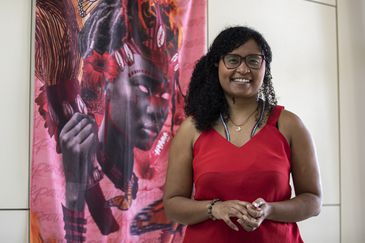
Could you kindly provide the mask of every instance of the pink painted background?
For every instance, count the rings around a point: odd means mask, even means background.
[[[31,242],[67,242],[64,238],[65,234],[63,217],[61,205],[65,203],[65,180],[62,161],[62,154],[57,153],[55,139],[49,134],[45,125],[45,121],[39,111],[39,105],[34,101],[34,112],[31,179]],[[139,187],[136,198],[130,208],[126,211],[122,211],[114,207],[111,212],[121,228],[116,232],[106,235],[101,234],[89,212],[85,206],[85,217],[87,221],[86,242],[181,242],[184,230],[179,228],[176,232],[169,232],[162,230],[155,230],[137,235],[130,234],[131,224],[136,215],[153,202],[162,198],[167,164],[167,156],[170,143],[173,135],[170,130],[171,110],[163,127],[149,151],[142,151],[135,148],[134,166],[133,171],[139,179]],[[182,40],[179,52],[179,80],[183,94],[185,94],[193,67],[198,58],[204,53],[206,44],[206,1],[180,0],[176,2],[180,12],[180,19],[182,34]],[[106,176],[99,182],[106,198],[121,194],[120,192]],[[45,81],[35,78],[34,91],[35,100],[41,93],[41,87],[45,86]],[[182,103],[179,103],[179,107],[176,108],[177,112],[182,112]],[[179,127],[175,126],[174,131]]]

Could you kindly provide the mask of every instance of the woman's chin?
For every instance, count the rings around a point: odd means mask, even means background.
[[[138,141],[135,146],[139,149],[145,151],[147,151],[151,149],[153,142],[154,141]]]
[[[146,151],[150,149],[151,149],[152,146],[157,136],[157,134],[155,133],[143,133],[143,135],[140,134],[136,139],[136,141],[135,146],[139,149]]]

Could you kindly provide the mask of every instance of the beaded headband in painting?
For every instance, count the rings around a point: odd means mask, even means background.
[[[105,88],[105,83],[114,81],[119,72],[123,71],[127,66],[132,66],[135,62],[136,56],[140,56],[148,62],[157,70],[163,74],[165,80],[170,80],[173,84],[172,89],[176,88],[175,82],[178,82],[178,50],[181,39],[181,31],[180,27],[177,23],[177,6],[174,0],[106,0],[92,1],[90,0],[81,2],[84,4],[82,8],[79,7],[79,12],[81,16],[89,15],[85,25],[89,28],[88,32],[83,33],[85,46],[81,48],[81,54],[84,59],[83,77],[82,86],[88,88],[90,94],[94,93],[98,98],[89,99],[84,96],[89,104],[97,102],[94,107],[102,107],[102,92]],[[94,29],[102,27],[109,32],[99,35]],[[146,74],[158,77],[149,70],[141,70]],[[134,70],[129,76],[137,74],[136,70]],[[110,18],[103,23],[103,18]],[[84,11],[92,9],[89,13]],[[94,75],[98,71],[99,75]],[[90,84],[90,80],[95,80],[91,83]]]

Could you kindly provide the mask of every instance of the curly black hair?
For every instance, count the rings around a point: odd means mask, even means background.
[[[262,100],[266,111],[271,112],[272,108],[277,104],[275,93],[271,80],[270,64],[272,60],[272,56],[271,49],[267,42],[261,34],[252,28],[241,26],[233,26],[225,29],[215,38],[206,55],[202,56],[198,61],[193,71],[186,98],[185,99],[185,114],[192,117],[195,123],[196,128],[200,131],[205,131],[211,129],[219,119],[220,113],[225,117],[229,117],[229,110],[227,101],[219,81],[217,64],[224,55],[232,51],[252,39],[256,42],[265,57],[266,65],[265,73],[262,87],[261,87],[263,95]]]

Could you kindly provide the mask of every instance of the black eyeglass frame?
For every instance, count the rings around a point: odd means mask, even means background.
[[[249,54],[245,56],[244,57],[237,54],[229,53],[227,54],[222,56],[222,60],[226,68],[232,70],[230,69],[235,69],[239,67],[242,63],[243,60],[248,68],[257,70],[260,69],[263,63],[266,59],[265,60],[265,55],[261,54]],[[256,68],[256,67],[249,66],[251,65],[247,62],[247,57],[249,57],[250,56],[260,56],[262,58],[261,61],[260,66]],[[225,59],[228,56],[236,56],[240,58],[239,64],[235,67],[227,67],[227,65]]]

